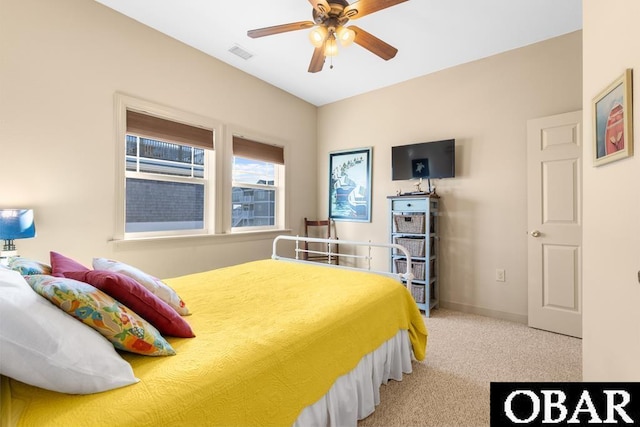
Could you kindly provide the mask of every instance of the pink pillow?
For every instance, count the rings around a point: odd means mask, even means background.
[[[190,314],[189,309],[179,295],[170,287],[165,283],[159,279],[137,268],[121,262],[104,258],[94,258],[92,265],[95,270],[105,270],[112,271],[124,274],[132,278],[168,304],[181,315],[185,316]]]
[[[90,269],[70,258],[64,256],[56,252],[50,251],[50,260],[52,271],[52,275],[56,277],[65,277],[64,274],[70,271],[90,271]]]
[[[186,338],[190,338],[195,336],[190,326],[175,310],[136,281],[126,275],[114,272],[99,270],[91,270],[72,260],[58,253],[50,252],[53,274],[87,283],[104,292],[130,309],[157,328],[163,335],[167,335]]]

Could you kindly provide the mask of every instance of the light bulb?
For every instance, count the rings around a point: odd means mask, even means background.
[[[337,56],[338,54],[338,50],[336,41],[335,36],[331,35],[327,38],[325,45],[324,54],[324,55],[330,57]]]
[[[353,43],[356,35],[355,31],[349,28],[345,27],[338,27],[337,32],[338,38],[343,46],[347,46]]]
[[[311,30],[309,34],[309,38],[312,44],[317,48],[322,47],[326,38],[327,34],[327,30],[324,26],[320,26]]]

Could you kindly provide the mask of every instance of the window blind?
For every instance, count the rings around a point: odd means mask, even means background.
[[[127,132],[153,139],[157,139],[184,144],[207,149],[214,149],[214,139],[213,130],[198,127],[165,119],[134,111],[127,110]]]
[[[250,140],[234,135],[233,138],[233,154],[236,156],[269,162],[279,164],[284,164],[284,151],[283,147],[262,143]]]

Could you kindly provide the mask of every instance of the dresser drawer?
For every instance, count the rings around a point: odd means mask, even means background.
[[[392,200],[392,211],[423,211],[427,210],[428,206],[428,199],[421,199],[396,200]]]

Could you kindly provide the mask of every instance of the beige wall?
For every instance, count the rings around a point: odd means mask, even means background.
[[[2,159],[0,207],[30,207],[35,208],[38,238],[18,241],[19,252],[26,256],[48,261],[49,250],[59,251],[88,264],[93,256],[107,256],[130,262],[159,276],[166,277],[269,256],[271,248],[271,237],[260,239],[190,239],[117,245],[108,242],[114,234],[116,182],[115,178],[114,95],[117,91],[249,129],[285,144],[292,160],[288,164],[288,195],[297,202],[290,205],[291,227],[299,228],[298,219],[315,212],[317,196],[314,158],[306,153],[316,149],[316,107],[127,18],[93,1],[83,0],[3,0],[0,17],[0,155]]]
[[[581,78],[582,55],[581,32],[575,32],[561,37],[453,68],[322,107],[318,112],[319,191],[319,216],[327,214],[328,170],[328,153],[335,150],[373,146],[373,198],[371,223],[340,222],[337,226],[340,238],[388,241],[388,213],[387,196],[413,190],[411,182],[392,182],[390,172],[390,146],[449,138],[456,138],[456,178],[435,181],[444,214],[441,223],[441,299],[450,307],[524,321],[527,313],[526,123],[528,119],[582,109]],[[506,269],[506,283],[495,282],[496,268]]]
[[[640,92],[637,88],[640,76],[640,3],[635,0],[617,0],[611,2],[583,1],[584,83],[583,101],[585,130],[584,169],[584,263],[583,376],[585,381],[640,381],[640,308],[640,285],[637,280],[640,267],[640,192],[637,187],[640,180],[640,157],[637,152],[640,139]],[[633,122],[635,130],[636,152],[635,156],[602,166],[593,167],[592,126],[591,102],[594,97],[625,71],[628,67],[635,71],[634,105],[635,115]]]

